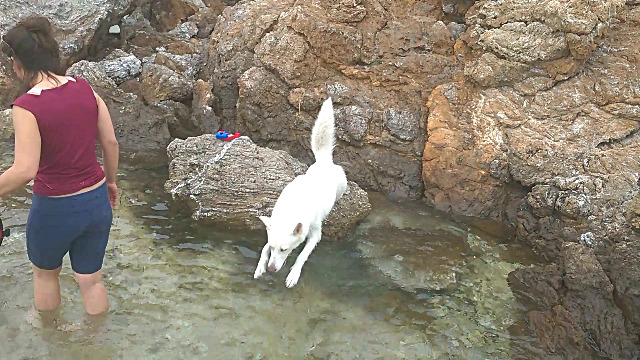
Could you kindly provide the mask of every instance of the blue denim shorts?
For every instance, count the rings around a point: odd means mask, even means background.
[[[99,271],[102,267],[112,222],[112,210],[108,199],[106,183],[95,189],[81,194],[65,197],[50,197],[34,194],[26,228],[27,250],[30,261],[38,268],[46,270],[54,270],[61,266],[65,255],[69,253],[73,271],[79,274],[91,274]]]

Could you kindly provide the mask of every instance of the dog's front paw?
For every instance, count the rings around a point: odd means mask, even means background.
[[[263,275],[266,271],[266,266],[264,266],[258,265],[254,273],[254,279],[257,279]]]
[[[290,271],[286,279],[286,285],[289,289],[290,288],[296,285],[299,279],[301,273],[300,269],[293,267]]]

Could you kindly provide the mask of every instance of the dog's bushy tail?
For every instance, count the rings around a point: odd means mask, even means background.
[[[332,154],[335,143],[335,121],[332,101],[330,97],[323,103],[317,119],[313,127],[311,137],[311,146],[316,162],[325,161],[333,162]]]

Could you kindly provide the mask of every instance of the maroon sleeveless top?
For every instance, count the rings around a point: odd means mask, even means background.
[[[98,130],[98,108],[96,98],[91,87],[87,81],[78,77],[68,77],[68,82],[56,88],[43,90],[33,89],[16,99],[12,105],[26,109],[34,115],[37,121],[41,138],[41,153],[38,171],[34,181],[33,192],[39,195],[50,196],[67,195],[96,184],[104,178],[105,174],[96,157],[96,141]]]

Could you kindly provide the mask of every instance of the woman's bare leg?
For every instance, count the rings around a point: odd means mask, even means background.
[[[38,311],[51,311],[57,309],[61,302],[59,279],[59,275],[62,267],[52,270],[45,270],[38,268],[34,265],[33,270],[34,297],[35,307]]]
[[[85,306],[86,312],[90,315],[97,315],[107,311],[109,308],[109,304],[105,287],[102,280],[102,271],[100,270],[92,274],[82,274],[74,273],[74,277],[79,285]]]

